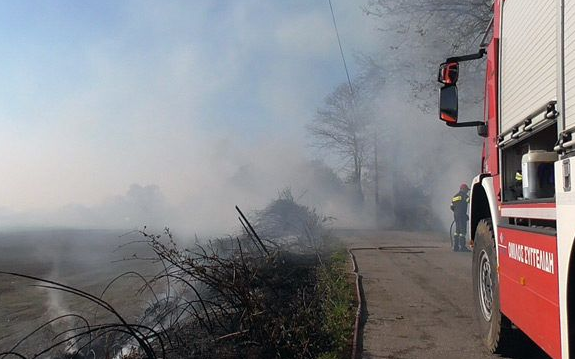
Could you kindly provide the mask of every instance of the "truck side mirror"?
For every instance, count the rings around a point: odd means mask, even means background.
[[[438,79],[439,82],[445,85],[454,85],[457,83],[459,71],[459,64],[456,62],[447,62],[442,64],[441,64],[439,68]]]
[[[456,85],[447,85],[440,88],[439,101],[439,118],[444,121],[449,125],[456,124],[458,119],[458,94]]]

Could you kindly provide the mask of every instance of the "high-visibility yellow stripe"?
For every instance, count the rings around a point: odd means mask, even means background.
[[[515,176],[515,180],[520,181],[522,181],[522,174],[520,173],[516,173]]]
[[[453,196],[452,202],[454,202],[461,201],[462,199],[462,197],[460,196],[455,196],[454,198]]]

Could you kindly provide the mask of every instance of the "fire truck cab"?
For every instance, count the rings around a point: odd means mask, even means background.
[[[496,0],[493,6],[493,18],[479,51],[474,54],[449,58],[440,66],[438,80],[442,83],[439,100],[439,118],[451,127],[476,126],[484,141],[480,173],[474,178],[471,188],[470,213],[470,231],[473,244],[473,289],[477,320],[482,337],[491,352],[500,352],[509,344],[509,332],[519,328],[553,358],[570,358],[570,351],[575,356],[575,186],[571,173],[575,167],[575,1],[555,0]],[[485,117],[482,121],[460,122],[458,116],[457,82],[460,62],[475,60],[486,56]]]

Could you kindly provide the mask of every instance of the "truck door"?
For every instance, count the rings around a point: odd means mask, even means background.
[[[575,130],[575,2],[560,0],[563,11],[563,25],[559,34],[560,43],[559,50],[559,68],[561,76],[558,88],[561,94],[558,105],[560,114],[558,121],[559,139],[557,149],[561,155],[559,160],[555,164],[555,178],[557,218],[558,260],[559,276],[559,296],[561,319],[561,339],[563,356],[567,358],[571,352],[575,352],[575,257],[573,253],[573,245],[575,238],[575,184],[573,180],[573,172],[575,168],[575,140],[574,136]]]

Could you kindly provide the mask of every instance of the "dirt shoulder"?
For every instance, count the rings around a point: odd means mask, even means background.
[[[363,358],[497,358],[485,352],[475,329],[471,284],[471,253],[455,253],[450,250],[448,241],[438,234],[409,232],[365,232],[346,233],[344,240],[350,248],[381,247],[377,250],[354,250],[362,279],[366,302],[365,323],[363,334]],[[520,358],[545,358],[544,354],[525,338],[518,341],[520,352],[509,357]]]

